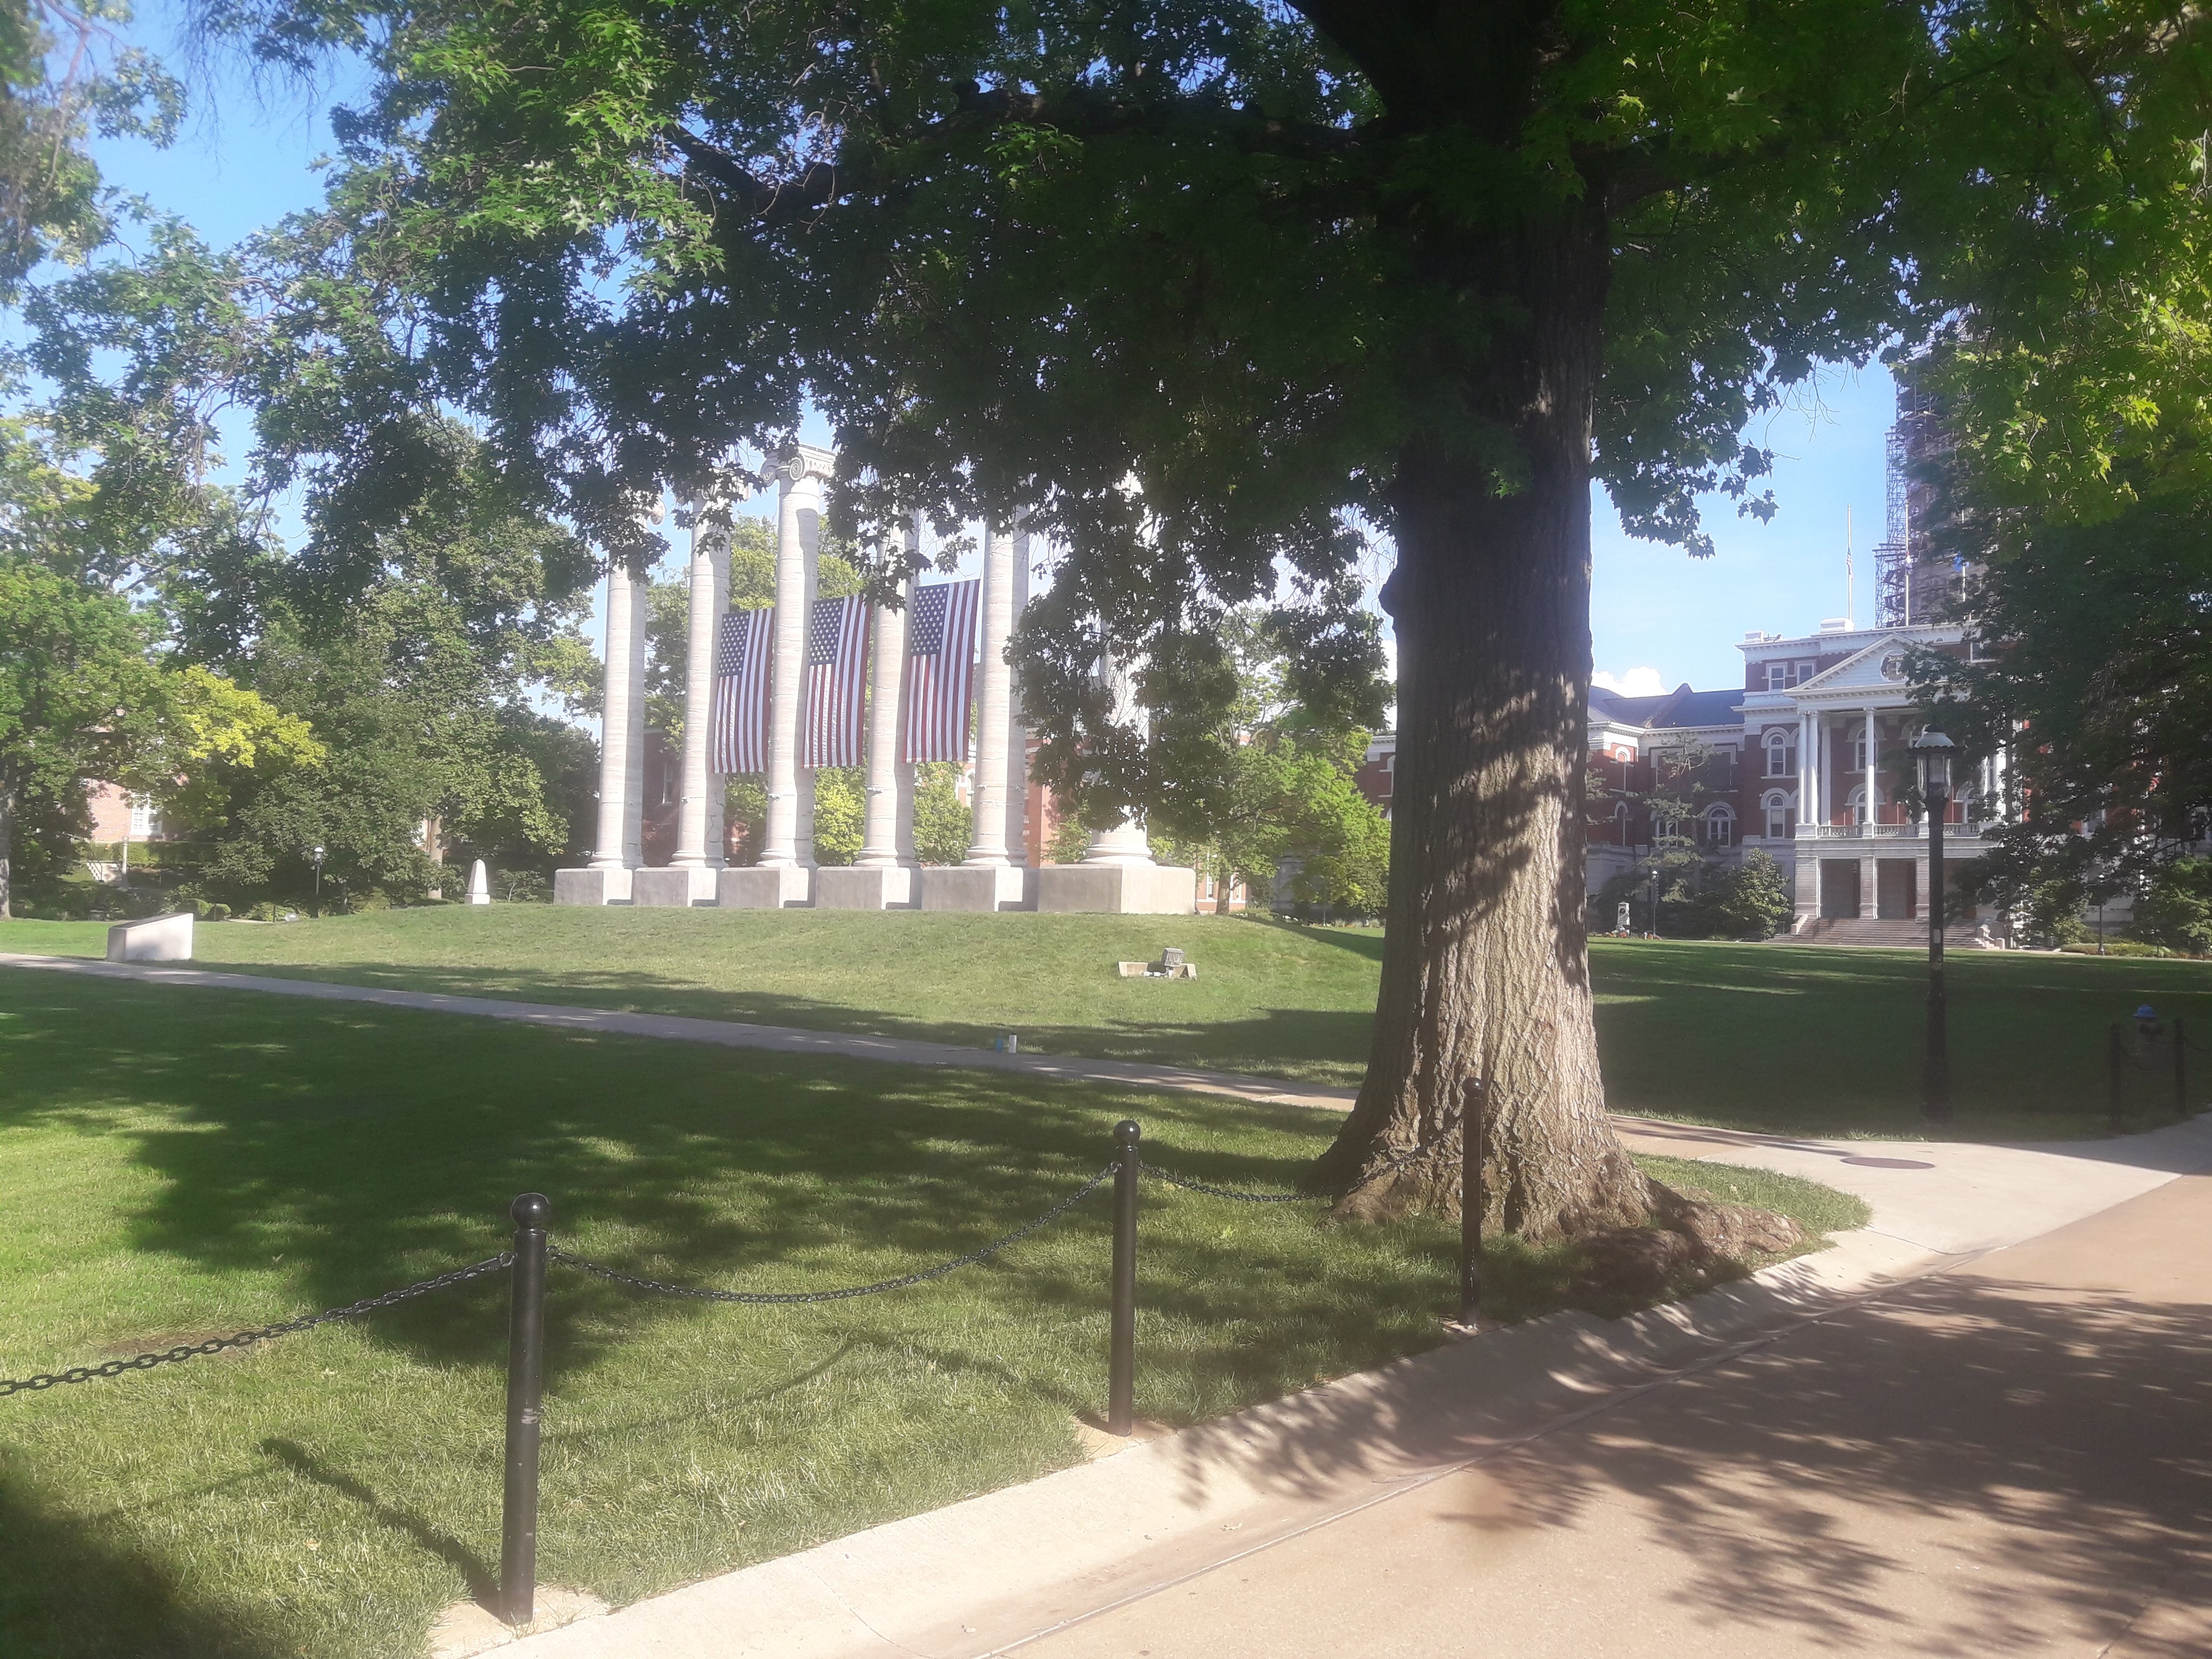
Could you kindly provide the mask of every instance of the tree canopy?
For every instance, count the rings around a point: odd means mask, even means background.
[[[1200,740],[1237,695],[1219,623],[1237,605],[1268,601],[1299,620],[1319,678],[1355,682],[1372,667],[1358,580],[1373,538],[1388,539],[1401,672],[1391,913],[1374,1057],[1330,1173],[1391,1170],[1346,1203],[1353,1213],[1455,1200],[1447,1134],[1468,1078],[1492,1084],[1498,1216],[1538,1237],[1643,1218],[1647,1188],[1606,1130],[1579,921],[1590,478],[1604,480],[1631,530],[1705,550],[1698,501],[1715,491],[1764,516],[1768,458],[1745,428],[1816,362],[1926,348],[1969,446],[2095,512],[2116,452],[2151,470],[2186,464],[2172,426],[2201,392],[2208,25],[2185,0],[1659,5],[1656,0],[984,5],[972,0],[716,4],[211,0],[208,18],[273,62],[306,68],[335,42],[364,51],[376,72],[324,213],[288,233],[289,332],[349,446],[321,464],[330,479],[365,464],[393,409],[448,401],[480,419],[499,473],[619,554],[639,542],[629,505],[641,487],[697,492],[746,445],[775,447],[812,403],[837,434],[836,511],[856,532],[921,507],[944,523],[1024,512],[1066,550],[1018,643],[1025,705],[1060,770],[1172,817]],[[1118,725],[1094,666],[1105,649],[1137,671],[1146,726]]]

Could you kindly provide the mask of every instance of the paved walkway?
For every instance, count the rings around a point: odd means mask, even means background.
[[[896,1064],[992,1070],[1053,1081],[1221,1096],[1245,1100],[1349,1110],[1357,1091],[1189,1067],[1034,1054],[1012,1054],[918,1040],[353,985],[316,980],[262,976],[179,965],[112,963],[102,959],[0,952],[0,966],[145,982],[257,993],[478,1017],[568,1030],[641,1036],[787,1054],[845,1056]]]
[[[1517,1659],[1679,1659],[1680,1655],[2021,1654],[2167,1659],[2212,1651],[2201,1535],[2212,1489],[2212,1181],[2175,1172],[2212,1169],[2212,1117],[2142,1137],[2044,1151],[1915,1145],[1918,1170],[1887,1169],[1860,1143],[1785,1142],[1772,1155],[1828,1160],[1827,1180],[1863,1190],[1917,1176],[1920,1217],[1885,1215],[1829,1250],[1681,1304],[1613,1322],[1570,1314],[1493,1332],[1051,1476],[697,1584],[516,1644],[516,1659],[974,1658],[1018,1650],[1043,1659],[1504,1655]],[[1969,1255],[1916,1242],[1919,1231],[1997,1240],[1996,1253]]]

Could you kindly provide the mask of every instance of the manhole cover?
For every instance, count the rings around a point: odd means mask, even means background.
[[[1840,1161],[1845,1164],[1860,1167],[1899,1170],[1928,1170],[1936,1167],[1930,1163],[1905,1159],[1875,1157],[1844,1157]]]

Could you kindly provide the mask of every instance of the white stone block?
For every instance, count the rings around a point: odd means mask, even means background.
[[[716,903],[720,908],[803,908],[811,904],[813,870],[803,866],[727,867],[714,872],[716,878]]]
[[[1036,909],[1048,913],[1077,913],[1183,915],[1195,912],[1196,872],[1192,868],[1138,864],[1087,863],[1046,866],[1036,872]]]
[[[595,866],[556,871],[554,903],[560,905],[601,906],[630,902],[633,871],[620,868]]]
[[[192,953],[194,916],[188,910],[114,925],[108,929],[106,957],[112,962],[163,962],[191,960]]]
[[[637,908],[683,908],[714,905],[718,900],[717,871],[706,866],[642,867],[631,873],[631,903]]]
[[[472,864],[467,891],[467,902],[472,906],[490,904],[492,901],[489,883],[487,868],[484,860],[478,859]]]
[[[827,909],[878,909],[913,908],[915,868],[904,866],[824,866],[814,871],[813,900],[814,907]]]

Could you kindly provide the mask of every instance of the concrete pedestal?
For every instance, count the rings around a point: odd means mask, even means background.
[[[600,906],[630,902],[633,871],[618,867],[594,866],[556,871],[553,902],[558,905]]]
[[[632,905],[641,908],[686,908],[696,905],[711,906],[718,902],[717,871],[703,866],[643,867],[633,872],[631,892]]]
[[[194,915],[186,910],[112,926],[107,931],[106,958],[112,962],[154,962],[189,961],[192,956]]]
[[[818,908],[874,910],[912,908],[916,869],[905,866],[823,866],[815,871],[814,904]]]
[[[1196,872],[1193,868],[1143,864],[1084,863],[1047,866],[1036,871],[1036,909],[1043,913],[1194,914],[1195,907]]]
[[[811,878],[817,872],[805,866],[729,867],[712,872],[716,878],[714,902],[720,908],[802,908],[812,902]]]
[[[988,913],[1034,908],[1035,899],[1026,879],[1035,874],[1017,865],[997,866],[965,866],[945,867],[926,867],[918,872],[920,890],[919,908],[925,911]]]

